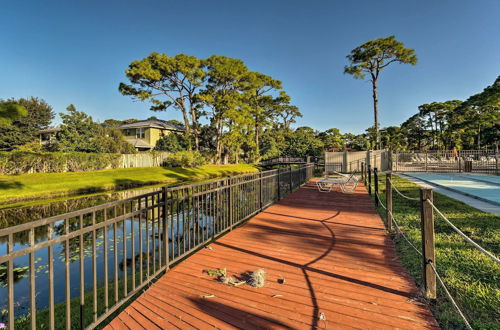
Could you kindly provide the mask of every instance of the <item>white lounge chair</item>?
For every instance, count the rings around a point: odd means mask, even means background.
[[[357,187],[358,181],[354,172],[349,176],[336,172],[332,172],[334,175],[327,173],[324,178],[319,180],[316,182],[319,192],[330,192],[333,188],[338,186],[342,192],[346,193],[350,193],[354,192],[355,188]]]

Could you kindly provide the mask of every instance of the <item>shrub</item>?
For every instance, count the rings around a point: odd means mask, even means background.
[[[37,140],[30,142],[29,142],[23,145],[16,147],[16,150],[20,151],[33,152],[42,152],[42,146],[39,141],[35,141]]]
[[[120,154],[88,153],[72,152],[68,153],[54,152],[41,152],[19,151],[13,151],[11,152],[0,152],[0,174],[8,174],[41,173],[69,172],[89,171],[107,169],[118,168],[120,164]]]
[[[184,146],[180,143],[179,139],[175,133],[165,135],[158,140],[154,149],[155,150],[159,151],[178,152],[185,150]]]
[[[163,166],[178,167],[195,167],[204,165],[206,162],[205,158],[198,152],[190,151],[182,151],[170,155],[164,160]]]

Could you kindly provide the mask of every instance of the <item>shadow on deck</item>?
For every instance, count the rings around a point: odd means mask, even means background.
[[[356,194],[343,194],[339,192],[319,193],[312,182],[258,214],[246,223],[210,245],[211,249],[202,249],[175,267],[155,283],[108,325],[108,329],[201,328],[219,327],[224,329],[239,328],[249,329],[258,328],[320,328],[324,329],[353,328],[438,328],[437,324],[428,308],[418,301],[420,294],[414,283],[400,263],[391,240],[385,231],[383,223],[364,187],[358,187]],[[260,289],[244,285],[234,287],[219,283],[202,270],[226,267],[228,275],[237,276],[263,267],[267,272],[266,285]]]

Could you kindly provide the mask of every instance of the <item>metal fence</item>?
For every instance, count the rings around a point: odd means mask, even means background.
[[[260,163],[261,166],[284,165],[293,164],[304,164],[310,162],[311,157],[277,157],[270,159],[262,160]]]
[[[158,276],[180,260],[288,194],[312,178],[315,164],[295,166],[177,187],[163,187],[157,191],[0,230],[0,244],[6,245],[6,253],[0,256],[0,264],[6,271],[6,283],[8,295],[7,312],[7,322],[10,329],[17,328],[23,321],[25,326],[33,328],[93,328],[104,320]],[[27,264],[25,278],[28,288],[27,313],[20,315],[15,290],[24,290],[17,285],[19,265],[24,260]],[[37,272],[41,265],[42,258],[44,272]]]
[[[446,151],[429,151],[425,152],[395,153],[392,156],[392,170],[398,172],[467,172],[490,173],[496,174],[500,173],[499,168],[499,161],[500,155],[494,151],[482,150],[467,150],[453,151],[448,150]]]

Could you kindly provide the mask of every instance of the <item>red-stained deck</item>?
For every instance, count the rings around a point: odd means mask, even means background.
[[[418,301],[419,293],[414,283],[400,263],[382,222],[364,188],[359,186],[355,194],[343,194],[339,192],[320,193],[311,182],[210,245],[212,249],[203,249],[179,264],[155,283],[108,325],[107,329],[204,328],[303,328],[337,329],[342,328],[405,328],[409,329],[438,328],[437,324],[428,308]],[[237,276],[262,267],[267,271],[266,287],[256,288],[245,285],[233,287],[219,283],[201,271],[216,268],[226,268],[229,275]],[[208,294],[216,296],[208,299],[201,296]],[[284,284],[277,283],[280,278],[286,279]]]

